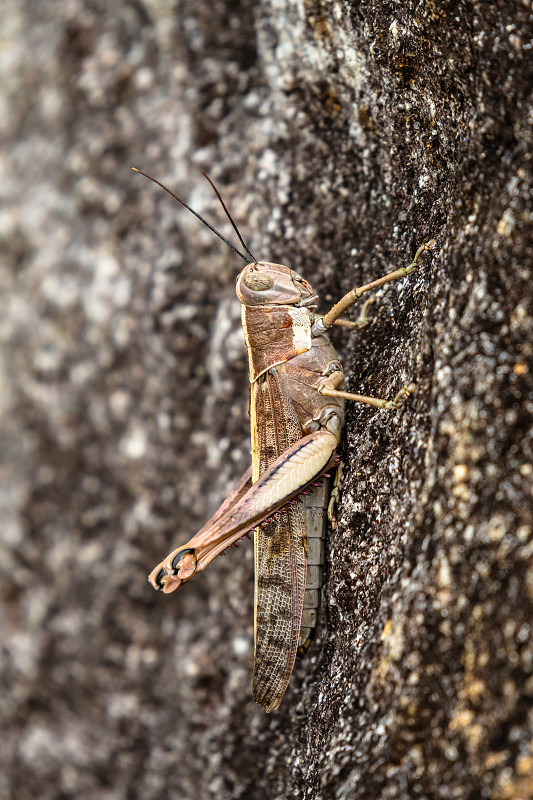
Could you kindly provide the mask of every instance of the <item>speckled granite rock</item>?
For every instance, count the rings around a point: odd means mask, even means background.
[[[533,608],[531,310],[531,21],[527,2],[486,3],[322,2],[102,2],[5,0],[0,21],[1,238],[1,598],[0,797],[21,800],[294,798],[443,798],[515,800],[533,797],[531,625]],[[391,396],[411,378],[419,384],[417,396],[397,415],[355,407],[349,411],[344,457],[348,465],[338,530],[329,538],[327,583],[318,641],[297,668],[280,711],[268,717],[250,699],[252,640],[252,547],[230,553],[178,596],[160,597],[146,583],[146,572],[173,546],[198,528],[247,465],[246,365],[233,286],[239,259],[162,193],[128,170],[130,163],[158,175],[225,232],[229,229],[200,169],[215,177],[253,252],[299,269],[321,293],[325,307],[349,288],[408,261],[419,243],[435,236],[438,245],[415,276],[379,291],[370,326],[359,335],[336,335],[353,390]]]

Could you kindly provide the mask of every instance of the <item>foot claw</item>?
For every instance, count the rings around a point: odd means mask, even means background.
[[[411,382],[400,390],[392,401],[389,401],[385,407],[388,408],[397,409],[401,407],[411,395],[415,393],[417,387],[415,383]]]

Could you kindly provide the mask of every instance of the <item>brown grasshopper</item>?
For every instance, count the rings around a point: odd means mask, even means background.
[[[288,685],[297,653],[304,655],[313,637],[319,600],[323,554],[322,538],[326,527],[327,490],[322,478],[334,467],[344,420],[344,399],[353,400],[385,409],[398,409],[415,389],[414,383],[402,388],[392,401],[342,391],[344,376],[340,361],[326,333],[335,323],[354,328],[360,325],[339,319],[364,293],[409,274],[417,267],[420,254],[432,246],[434,240],[419,247],[411,264],[348,293],[325,315],[316,314],[318,297],[308,282],[287,266],[256,260],[245,244],[215,185],[210,181],[247,255],[240,252],[204,219],[158,181],[141,173],[161,186],[239,254],[247,264],[238,276],[236,291],[242,306],[242,321],[249,359],[251,438],[252,465],[214,515],[191,540],[170,553],[148,576],[153,587],[169,594],[203,570],[229,546],[254,530],[255,578],[255,643],[252,697],[269,712],[277,709]]]

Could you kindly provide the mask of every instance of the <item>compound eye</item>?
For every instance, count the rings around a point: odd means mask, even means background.
[[[244,284],[252,291],[259,291],[259,292],[268,290],[272,288],[274,284],[272,277],[266,274],[263,274],[256,272],[245,274],[243,280]]]

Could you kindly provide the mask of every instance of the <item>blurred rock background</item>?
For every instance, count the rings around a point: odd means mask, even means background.
[[[532,79],[530,3],[521,0],[462,3],[210,0],[4,1],[0,22],[0,342],[0,463],[1,677],[0,798],[94,800],[241,798],[485,798],[518,800],[533,797],[531,439],[531,212]],[[408,262],[419,244],[434,236],[438,242],[418,273],[379,292],[369,327],[359,334],[334,334],[354,391],[390,396],[414,378],[418,394],[399,414],[349,408],[344,457],[348,467],[338,530],[329,537],[327,580],[318,639],[296,670],[281,709],[269,717],[251,702],[253,546],[232,551],[178,595],[163,597],[149,588],[145,575],[162,556],[197,530],[248,465],[246,362],[234,285],[241,260],[166,195],[129,169],[130,163],[159,177],[229,236],[231,231],[201,169],[213,176],[253,253],[299,269],[321,294],[324,309],[350,288]]]

